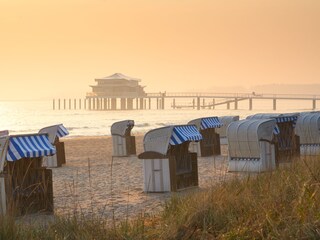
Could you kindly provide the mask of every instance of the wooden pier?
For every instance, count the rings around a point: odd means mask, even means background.
[[[253,111],[253,104],[255,100],[271,100],[272,110],[277,110],[277,103],[280,101],[296,100],[297,101],[305,101],[310,103],[310,110],[315,110],[317,107],[317,103],[320,99],[320,95],[292,94],[259,94],[259,95],[252,93],[172,93],[160,92],[158,93],[148,93],[144,96],[138,97],[128,97],[124,98],[124,96],[98,97],[91,94],[83,99],[60,99],[62,98],[53,99],[53,110],[82,110],[80,109],[97,111],[118,110],[144,110],[157,109],[162,110],[169,106],[164,103],[169,103],[171,101],[170,107],[174,109],[179,109],[188,108],[200,110],[201,109],[213,109],[217,106],[225,105],[227,110],[232,108],[236,110],[238,109],[238,103],[241,101],[248,101],[248,109]],[[188,101],[185,103],[179,103],[176,101],[182,99]]]

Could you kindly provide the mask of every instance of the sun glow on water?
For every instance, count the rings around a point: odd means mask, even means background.
[[[272,100],[262,101],[253,101],[253,111],[248,110],[248,101],[239,102],[237,111],[231,103],[229,111],[225,106],[219,106],[215,109],[203,109],[199,110],[193,109],[171,109],[171,103],[169,99],[166,103],[166,110],[153,110],[101,111],[75,110],[52,110],[52,101],[32,101],[0,102],[0,130],[9,130],[10,135],[30,133],[37,133],[41,128],[52,125],[63,123],[70,133],[68,137],[83,136],[97,136],[110,135],[110,127],[114,122],[127,119],[131,119],[135,121],[135,126],[132,131],[135,134],[140,133],[142,134],[152,129],[175,124],[185,124],[191,120],[202,117],[217,116],[239,115],[241,119],[256,113],[292,112],[311,111],[312,102],[305,101],[277,101],[277,111],[272,111]],[[176,104],[180,103],[176,100]]]

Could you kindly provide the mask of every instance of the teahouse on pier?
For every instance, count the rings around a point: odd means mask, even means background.
[[[53,109],[61,110],[72,109],[101,110],[131,110],[162,109],[168,108],[179,109],[185,108],[194,109],[214,109],[218,106],[226,106],[226,109],[233,109],[237,110],[239,102],[248,101],[248,110],[253,110],[253,106],[254,100],[270,100],[270,108],[276,110],[278,101],[285,101],[294,100],[310,102],[310,109],[313,110],[317,109],[316,102],[320,100],[320,95],[296,94],[269,94],[243,93],[185,93],[177,92],[169,93],[165,92],[151,93],[146,93],[143,86],[139,85],[140,79],[127,76],[120,73],[116,73],[110,76],[95,79],[98,85],[90,85],[92,92],[88,92],[85,99],[53,99]]]

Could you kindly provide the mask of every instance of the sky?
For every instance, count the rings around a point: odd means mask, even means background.
[[[112,0],[0,0],[0,64],[1,100],[30,99],[47,99],[69,97],[85,97],[86,93],[91,91],[90,85],[96,85],[94,79],[108,76],[117,72],[140,79],[147,92],[189,92],[194,91],[217,92],[223,88],[233,87],[246,89],[258,84],[311,84],[320,83],[320,0]]]

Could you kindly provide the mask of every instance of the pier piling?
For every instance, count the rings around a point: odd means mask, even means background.
[[[197,97],[197,110],[200,110],[200,97]]]
[[[253,103],[254,99],[272,101],[272,109],[277,111],[277,101],[287,101],[294,100],[311,102],[310,109],[315,110],[317,107],[317,100],[320,100],[320,95],[313,95],[265,94],[239,94],[241,93],[233,94],[214,94],[192,93],[178,93],[174,94],[170,93],[155,93],[137,97],[135,96],[108,96],[110,97],[88,96],[84,99],[78,98],[57,98],[52,100],[52,110],[73,110],[81,109],[88,110],[130,110],[165,109],[165,102],[172,99],[171,106],[172,109],[188,108],[200,110],[201,109],[214,109],[220,105],[226,106],[229,111],[233,105],[235,110],[239,110],[239,102],[248,100],[248,106],[249,110],[253,110]],[[177,98],[180,102],[180,99],[187,100],[184,104],[178,104]],[[152,100],[153,98],[155,102],[153,104]],[[134,105],[134,101],[136,101],[135,107]]]

